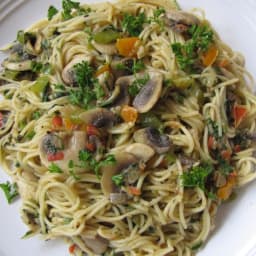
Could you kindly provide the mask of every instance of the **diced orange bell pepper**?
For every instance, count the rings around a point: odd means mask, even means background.
[[[136,122],[136,121],[138,117],[138,112],[136,108],[126,105],[122,108],[121,112],[121,116],[125,122]]]
[[[125,57],[135,57],[137,49],[136,48],[136,44],[139,40],[139,38],[137,37],[129,37],[125,38],[117,39],[116,46],[119,54]]]
[[[96,71],[95,76],[97,77],[102,74],[106,72],[109,72],[110,70],[110,65],[108,64],[106,64],[104,65]]]
[[[133,186],[129,186],[128,188],[128,192],[133,195],[136,196],[142,195],[141,194],[141,190]]]
[[[214,45],[210,47],[202,56],[202,61],[204,66],[207,67],[212,65],[215,61],[217,57],[219,52],[218,48]]]
[[[235,127],[238,127],[245,117],[247,113],[247,109],[246,106],[242,105],[235,104],[233,110],[234,119],[235,123]]]

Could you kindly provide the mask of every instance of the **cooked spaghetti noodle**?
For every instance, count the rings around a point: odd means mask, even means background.
[[[233,51],[222,41],[205,18],[195,13],[188,13],[180,10],[176,2],[164,0],[133,0],[86,5],[64,0],[62,10],[58,12],[54,6],[49,7],[48,18],[33,25],[25,31],[18,31],[17,40],[3,49],[10,54],[2,64],[3,69],[0,75],[2,99],[0,103],[0,126],[1,164],[17,186],[22,201],[21,214],[23,220],[29,227],[28,237],[40,233],[45,239],[66,238],[71,245],[70,252],[79,255],[144,255],[173,256],[193,255],[209,236],[214,226],[214,217],[221,202],[230,198],[236,189],[256,178],[254,153],[256,106],[256,99],[251,90],[253,79],[245,69],[242,55]]]

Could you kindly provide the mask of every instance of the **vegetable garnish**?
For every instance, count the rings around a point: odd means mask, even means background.
[[[99,161],[96,160],[91,152],[87,150],[83,150],[79,151],[79,160],[80,162],[75,166],[82,167],[88,167],[94,171],[98,179],[99,178],[100,180],[100,175],[99,171],[102,166],[109,165],[113,165],[116,161],[114,155],[107,155],[106,158]]]
[[[176,57],[179,67],[183,70],[190,73],[195,69],[195,64],[199,62],[200,60],[200,55],[206,52],[208,49],[210,45],[214,40],[213,35],[213,31],[206,25],[192,25],[190,29],[189,27],[188,33],[190,37],[189,41],[188,39],[184,44],[179,43],[175,43],[171,45],[173,51]],[[205,59],[205,64],[210,64],[213,58],[207,57],[207,62]],[[211,55],[217,55],[212,53],[211,53]]]
[[[122,25],[123,31],[128,33],[129,35],[134,37],[139,36],[143,28],[144,23],[146,22],[146,17],[144,12],[140,13],[136,16],[126,13],[125,13],[122,21]]]
[[[136,96],[144,85],[150,80],[148,79],[150,79],[148,74],[145,74],[144,77],[140,78],[136,78],[133,83],[129,86],[128,91],[131,96]]]
[[[63,120],[61,116],[57,115],[55,115],[52,119],[52,124],[55,129],[57,128],[61,128],[63,125]]]
[[[235,127],[238,127],[245,117],[247,113],[247,108],[245,106],[241,105],[235,104],[233,109],[233,113],[235,122]]]
[[[136,122],[137,118],[138,118],[138,114],[137,110],[133,107],[125,105],[122,109],[121,112],[121,116],[125,122]]]
[[[51,20],[58,12],[57,8],[53,7],[55,6],[50,6],[48,9],[48,20]]]
[[[69,249],[69,253],[74,254],[76,248],[76,244],[71,244],[73,245],[70,245]]]
[[[9,204],[12,203],[15,198],[19,195],[17,185],[18,184],[14,183],[13,184],[8,181],[6,183],[2,183],[0,184],[0,188],[2,189]]]
[[[193,167],[189,170],[188,171],[183,173],[181,176],[182,183],[184,187],[192,188],[194,187],[198,187],[205,191],[206,189],[205,184],[206,186],[206,181],[208,177],[213,171],[213,166],[209,164],[204,164],[197,166]]]
[[[123,184],[124,180],[124,175],[122,174],[117,174],[119,175],[112,176],[112,180],[116,186],[121,186]]]
[[[231,196],[233,189],[235,186],[237,182],[237,174],[236,172],[232,172],[228,177],[227,183],[225,185],[218,189],[217,194],[218,198],[222,200],[226,200]]]
[[[89,8],[85,9],[81,7],[79,2],[77,2],[69,0],[63,0],[62,2],[62,6],[63,10],[62,15],[63,19],[66,20],[73,18],[74,16],[81,15],[86,15],[92,10]]]
[[[53,163],[51,163],[51,164],[48,168],[49,172],[52,173],[63,173],[63,171],[57,164]]]
[[[132,195],[137,196],[141,195],[141,190],[136,187],[132,186],[128,186],[127,190],[128,188],[128,193],[130,193]]]
[[[64,153],[61,151],[59,151],[55,153],[51,153],[47,154],[47,158],[49,162],[54,161],[62,160],[64,157]]]
[[[128,57],[132,57],[136,56],[137,47],[136,47],[139,41],[139,38],[137,37],[129,37],[125,38],[117,39],[116,46],[118,51],[121,56]]]

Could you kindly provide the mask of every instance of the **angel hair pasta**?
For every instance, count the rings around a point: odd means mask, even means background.
[[[206,240],[213,229],[215,213],[222,202],[229,199],[237,188],[255,179],[255,133],[256,99],[251,90],[253,83],[252,77],[246,70],[243,56],[230,48],[223,42],[207,20],[201,15],[182,11],[174,0],[133,0],[85,5],[68,0],[63,0],[61,11],[51,6],[45,19],[18,33],[15,41],[3,49],[8,55],[2,64],[0,93],[4,96],[0,103],[0,158],[2,167],[12,177],[13,183],[1,183],[10,203],[18,192],[22,200],[21,217],[30,229],[25,237],[40,234],[44,239],[65,238],[71,244],[70,252],[76,255],[126,255],[186,256],[195,255],[197,250]]]

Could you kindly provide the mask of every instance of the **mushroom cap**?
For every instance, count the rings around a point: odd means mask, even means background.
[[[176,10],[168,10],[166,13],[166,17],[168,21],[168,25],[172,25],[174,23],[182,24],[187,25],[199,24],[200,22],[200,20],[194,15],[190,13],[184,11]]]
[[[134,140],[137,142],[141,143],[146,144],[154,148],[157,153],[160,154],[167,152],[170,148],[171,144],[169,137],[166,135],[162,134],[161,135],[157,129],[150,127],[148,127],[143,129],[137,130],[134,134]]]
[[[153,148],[148,145],[141,143],[134,143],[130,145],[125,149],[125,151],[134,155],[138,158],[142,160],[144,162],[146,162],[154,155],[155,151]]]
[[[123,152],[115,153],[115,157],[116,161],[114,165],[107,165],[102,167],[102,171],[101,186],[102,190],[106,197],[109,197],[111,193],[115,193],[117,189],[117,188],[112,179],[113,176],[119,174],[122,170],[126,169],[131,165],[137,163],[138,163],[138,159],[132,154]]]
[[[145,113],[152,109],[157,102],[160,97],[162,90],[163,76],[161,73],[157,72],[149,72],[150,79],[148,81],[142,88],[138,94],[134,99],[133,102],[133,106],[137,109],[139,113]]]
[[[83,234],[82,232],[81,237],[81,238],[84,242],[86,246],[96,254],[99,255],[103,254],[107,249],[109,245],[109,241],[106,239],[102,237],[95,231],[90,231],[92,232],[87,232]]]
[[[68,173],[68,164],[70,160],[77,162],[79,161],[79,151],[84,149],[86,142],[87,138],[86,137],[86,133],[83,131],[73,131],[72,133],[62,132],[61,132],[57,134],[49,133],[51,134],[46,134],[42,139],[39,146],[39,152],[41,161],[44,166],[48,167],[51,163],[52,162],[48,161],[47,155],[50,153],[54,153],[55,152],[51,152],[51,148],[49,148],[49,142],[57,148],[61,149],[64,155],[64,159],[54,161],[63,171],[67,171]]]
[[[116,119],[114,113],[109,110],[102,108],[96,108],[84,112],[79,115],[79,118],[85,122],[87,124],[91,124],[96,127],[99,128],[107,127],[106,128],[112,127],[115,120]]]

